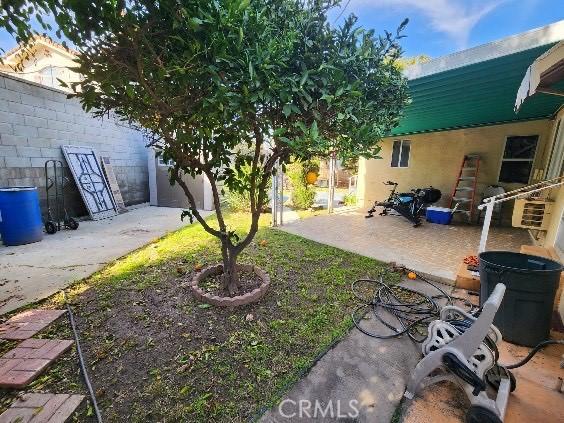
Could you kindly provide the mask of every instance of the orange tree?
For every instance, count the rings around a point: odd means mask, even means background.
[[[25,26],[35,10],[52,10],[61,31],[78,49],[77,68],[84,80],[71,86],[84,108],[99,116],[111,114],[145,128],[152,144],[166,160],[172,160],[170,180],[182,188],[191,205],[184,215],[197,220],[207,231],[219,239],[223,258],[223,286],[232,294],[238,293],[237,258],[257,232],[260,213],[268,201],[267,185],[277,162],[283,165],[296,158],[302,160],[336,151],[344,159],[361,156],[376,157],[379,150],[378,141],[394,127],[407,100],[406,83],[395,62],[402,55],[399,41],[405,22],[395,32],[376,35],[374,31],[357,27],[355,16],[350,16],[339,26],[332,25],[327,18],[328,11],[339,5],[339,0],[98,0],[38,0],[30,3],[20,0],[7,0],[2,23],[14,23],[9,30],[24,40],[29,33]],[[247,234],[237,234],[226,225],[220,201],[220,183],[232,191],[248,193],[251,205],[251,223]],[[183,180],[182,175],[204,175],[211,183],[217,223],[214,227],[200,215],[192,192]]]

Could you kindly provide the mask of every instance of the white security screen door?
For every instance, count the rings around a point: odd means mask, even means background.
[[[63,152],[81,195],[90,215],[93,220],[97,220],[114,216],[117,214],[115,204],[110,190],[104,177],[95,152],[91,147],[71,146],[62,146]]]

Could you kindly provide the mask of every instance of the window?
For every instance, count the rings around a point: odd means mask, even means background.
[[[165,162],[162,156],[159,156],[158,159],[158,165],[161,166],[166,166],[171,167],[174,165],[174,161],[171,159],[170,158],[168,162]]]
[[[57,80],[59,77],[59,68],[51,66],[47,66],[39,72],[40,76],[40,80],[39,82],[45,85],[56,88],[59,84]]]
[[[531,136],[513,136],[507,137],[499,177],[499,182],[527,184],[529,181],[533,165],[538,139],[537,135]]]
[[[407,140],[396,140],[393,142],[393,146],[391,162],[391,167],[408,167],[410,155],[410,149],[411,141]]]

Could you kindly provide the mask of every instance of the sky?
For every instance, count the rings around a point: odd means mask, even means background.
[[[410,21],[404,33],[407,37],[401,41],[405,56],[413,56],[424,54],[434,58],[492,41],[552,23],[564,19],[564,0],[349,0],[342,0],[342,7],[346,6],[346,10],[338,22],[343,20],[345,15],[353,13],[359,18],[359,25],[368,28],[373,28],[380,34],[385,30],[394,31],[406,16]],[[334,11],[333,20],[339,15],[341,11]]]
[[[385,30],[394,31],[406,16],[410,21],[404,33],[407,37],[401,41],[405,56],[427,55],[434,58],[549,24],[564,19],[564,0],[343,0],[341,7],[346,7],[343,14],[341,9],[332,10],[330,18],[331,22],[342,23],[345,16],[353,12],[359,19],[359,26],[375,29],[378,34]],[[0,31],[0,49],[7,50],[13,47],[15,43],[11,36],[4,31]]]

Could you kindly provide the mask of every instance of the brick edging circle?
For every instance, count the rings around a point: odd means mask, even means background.
[[[237,266],[238,270],[252,271],[260,278],[262,282],[260,286],[252,291],[245,294],[233,297],[222,297],[207,293],[199,287],[199,283],[206,277],[223,273],[223,264],[218,264],[205,267],[198,273],[194,277],[190,283],[189,287],[193,296],[198,300],[213,305],[223,307],[230,307],[239,306],[255,302],[264,296],[270,285],[270,279],[267,273],[263,270],[256,266],[243,264]]]

